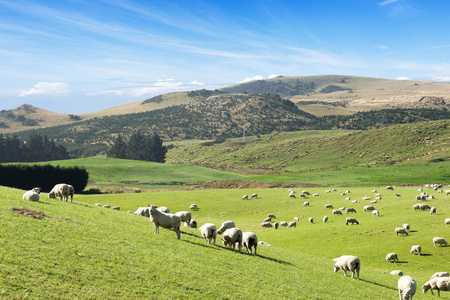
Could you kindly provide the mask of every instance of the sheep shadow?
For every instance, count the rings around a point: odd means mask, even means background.
[[[360,279],[361,281],[375,285],[385,288],[392,290],[398,291],[398,289],[396,288],[394,288],[390,286],[388,286],[381,284],[371,281],[363,279]]]
[[[202,243],[198,243],[187,240],[185,240],[181,239],[181,241],[192,244],[192,245],[204,247],[212,250],[221,251],[221,247],[218,246],[218,245]]]

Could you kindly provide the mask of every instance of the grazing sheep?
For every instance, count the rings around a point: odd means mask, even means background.
[[[55,199],[56,197],[60,197],[60,201],[64,201],[67,202],[69,193],[68,186],[67,184],[63,183],[59,184],[56,184],[47,196],[51,199]]]
[[[293,221],[288,224],[288,228],[290,228],[295,227],[296,229],[296,221]]]
[[[374,193],[377,193],[377,190],[373,190],[370,192]]]
[[[168,207],[163,206],[161,207],[157,207],[157,210],[164,213],[170,213],[170,211]]]
[[[364,206],[363,211],[364,209],[364,212],[372,211],[375,210],[375,207],[370,205],[366,205],[368,206]]]
[[[397,238],[399,234],[408,236],[408,232],[402,227],[397,227],[396,229],[395,227],[395,231]]]
[[[391,261],[395,263],[396,262],[398,262],[398,257],[397,253],[390,253],[386,255],[386,260],[387,262],[391,262]]]
[[[313,193],[313,197],[315,197],[319,196],[319,193],[315,193],[314,195]]]
[[[370,204],[374,204],[377,203],[377,200],[372,200],[374,201],[370,201]]]
[[[306,190],[304,190],[303,189],[302,194],[309,195],[311,194]]]
[[[270,247],[272,246],[266,242],[262,241],[259,241],[258,244]],[[255,256],[256,254],[256,249],[255,251]]]
[[[410,230],[410,225],[406,223],[404,225],[403,223],[403,228],[406,230]]]
[[[353,200],[352,199],[351,203],[357,203],[357,199]]]
[[[73,186],[68,184],[67,186],[68,190],[68,196],[70,196],[71,200],[72,203],[73,201],[74,192],[74,188]]]
[[[345,206],[338,209],[340,210],[341,211],[345,210]]]
[[[447,242],[444,238],[440,237],[434,237],[433,240],[433,245],[435,248],[437,244],[447,246],[448,243]]]
[[[289,194],[289,197],[296,198],[295,194]]]
[[[396,192],[395,196],[397,197],[401,197],[401,194],[397,194]]]
[[[432,279],[431,279],[425,283],[422,287],[423,294],[424,293],[426,293],[429,289],[431,292],[433,296],[433,289],[435,289],[438,291],[438,295],[440,298],[440,291],[450,291],[450,277],[436,277]]]
[[[295,194],[295,190],[291,189],[290,190],[289,188],[288,193],[293,194]]]
[[[333,210],[333,215],[342,215],[342,212],[339,210]]]
[[[328,219],[328,216],[324,216],[323,219],[323,223],[327,223]]]
[[[375,216],[379,217],[379,211],[377,210],[373,210],[372,213],[372,217]]]
[[[354,218],[346,218],[346,225],[348,225],[350,223],[353,225],[355,222],[358,226],[359,224],[359,222]]]
[[[175,232],[177,235],[178,239],[180,239],[180,225],[181,221],[179,216],[172,214],[159,211],[156,206],[152,205],[149,204],[150,220],[154,223],[155,227],[155,233],[158,234],[159,232],[159,228],[160,226],[164,228],[168,229],[172,228]]]
[[[431,207],[430,211],[430,215],[435,215],[436,213],[436,208],[435,207]]]
[[[221,234],[227,229],[236,227],[234,222],[232,221],[226,221],[222,223],[221,227],[217,230],[217,234]]]
[[[421,254],[421,246],[419,245],[413,245],[410,251],[410,253],[414,255],[414,253],[417,253],[419,257]]]
[[[333,206],[330,204],[326,204],[325,207],[327,209],[333,209]]]
[[[265,218],[263,222],[271,222],[272,218],[268,217],[266,218]]]
[[[450,194],[450,190],[445,190],[445,192],[446,196]]]
[[[266,228],[271,228],[272,226],[273,225],[269,222],[263,222],[262,224],[261,222],[261,227]],[[274,223],[277,224],[279,223]]]
[[[378,193],[374,195],[377,197],[380,197],[381,199],[381,195],[382,194]]]
[[[189,208],[190,210],[194,210],[194,211],[198,210],[198,206],[195,204],[191,204]]]
[[[250,198],[250,199],[255,198],[259,197],[258,196],[258,195],[259,194],[255,193],[251,195]]]
[[[175,215],[177,215],[180,219],[181,222],[187,222],[185,223],[189,224],[192,218],[192,216],[190,212],[188,211],[179,211],[181,212],[176,212]]]
[[[95,206],[97,206],[101,207],[102,205],[98,203],[96,203]]]
[[[346,195],[346,193],[344,192],[339,193],[342,195]]]
[[[314,221],[313,217],[310,217],[309,219],[309,223],[312,224],[314,223]]]
[[[413,208],[414,211],[421,210],[421,204],[415,204],[414,203]]]
[[[307,201],[303,203],[303,207],[304,207],[308,206],[308,208],[310,204],[309,201]]]
[[[239,253],[241,251],[243,234],[240,228],[230,228],[225,230],[222,240],[224,248],[228,245],[229,245],[230,249],[235,249],[236,244],[238,244]]]
[[[359,258],[355,256],[349,255],[345,255],[338,258],[333,259],[335,262],[334,268],[334,272],[338,272],[341,268],[343,270],[345,278],[347,276],[346,274],[348,270],[352,272],[352,277],[353,279],[356,271],[358,281],[359,279],[359,275],[361,266]]]
[[[244,195],[242,199],[244,200],[248,200],[248,195]]]
[[[298,217],[294,217],[294,221],[299,222],[299,218]]]
[[[284,221],[281,221],[280,224],[281,227],[287,227],[288,225],[288,223]]]
[[[353,208],[347,208],[346,212],[347,214],[351,212],[354,213],[356,213],[356,210]]]
[[[345,200],[351,200],[351,197],[346,197]]]
[[[430,279],[432,279],[436,277],[449,277],[449,272],[436,272],[436,273],[432,275]]]
[[[430,195],[428,198],[428,200],[432,200],[435,199],[433,195]]]
[[[34,190],[38,188],[33,188],[32,190],[26,191],[23,195],[23,200],[36,201],[34,202],[39,201],[40,197],[38,192],[37,192]]]
[[[279,225],[279,223],[277,222],[274,223],[274,228],[277,229],[278,229]]]
[[[191,220],[189,223],[185,222],[184,225],[186,227],[193,228],[197,228],[197,224],[196,220],[192,219]]]
[[[431,207],[427,204],[419,204],[421,212],[422,211],[424,211],[428,209],[429,210],[431,210]]]
[[[325,190],[325,193],[331,193],[331,190]]]
[[[398,284],[398,289],[400,300],[404,299],[405,300],[411,300],[413,297],[417,289],[417,285],[414,279],[409,276],[403,276],[399,279]]]
[[[103,205],[104,208],[111,208],[111,206],[109,205]]]
[[[445,220],[445,224],[447,228],[449,224],[450,226],[450,218],[446,218]]]
[[[149,207],[140,207],[133,213],[136,215],[142,216],[149,217],[150,213],[149,212]]]
[[[391,271],[390,274],[391,275],[402,276],[403,274],[404,273],[400,270],[393,270],[395,271]]]
[[[201,230],[201,234],[205,241],[205,243],[210,244],[212,239],[214,242],[214,246],[216,242],[217,233],[217,229],[215,224],[210,223],[206,223],[199,228],[200,232]]]
[[[274,219],[277,217],[273,214],[269,214],[266,216]]]
[[[386,190],[394,190],[393,186],[386,186]]]
[[[366,197],[362,197],[362,200],[371,200],[372,198],[373,197],[364,196]]]
[[[254,249],[254,253],[256,256],[258,241],[256,234],[252,232],[244,232],[242,235],[242,246],[246,248],[246,252],[252,254],[252,246]]]
[[[120,207],[119,206],[115,206],[111,209],[118,210],[120,211]]]
[[[299,194],[299,197],[302,198],[306,198],[306,194]]]

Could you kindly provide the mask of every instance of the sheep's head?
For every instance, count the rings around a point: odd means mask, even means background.
[[[334,272],[338,272],[340,270],[340,266],[335,264],[333,267],[334,268]]]
[[[51,199],[56,198],[55,192],[50,192],[48,195],[49,198]]]
[[[32,191],[38,193],[36,194],[40,194],[40,192],[41,188],[39,187],[34,187],[32,190]]]
[[[425,283],[422,287],[423,294],[424,293],[425,293],[429,290],[431,289],[431,285],[429,283]]]
[[[155,211],[157,207],[157,206],[152,205],[148,204],[150,213]]]

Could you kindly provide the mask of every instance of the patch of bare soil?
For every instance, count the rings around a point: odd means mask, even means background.
[[[27,208],[21,207],[11,207],[10,209],[11,211],[19,213],[24,216],[39,219],[41,219],[46,216],[45,215],[43,212],[39,211],[35,211]]]

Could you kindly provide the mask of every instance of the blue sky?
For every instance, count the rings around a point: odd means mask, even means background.
[[[380,0],[238,1],[217,1],[55,0],[40,1],[0,0],[0,109],[11,109],[25,103],[56,112],[78,114],[92,112],[118,105],[143,100],[166,92],[200,89],[214,89],[253,79],[266,78],[277,75],[298,76],[337,74],[396,79],[450,81],[450,0]]]

